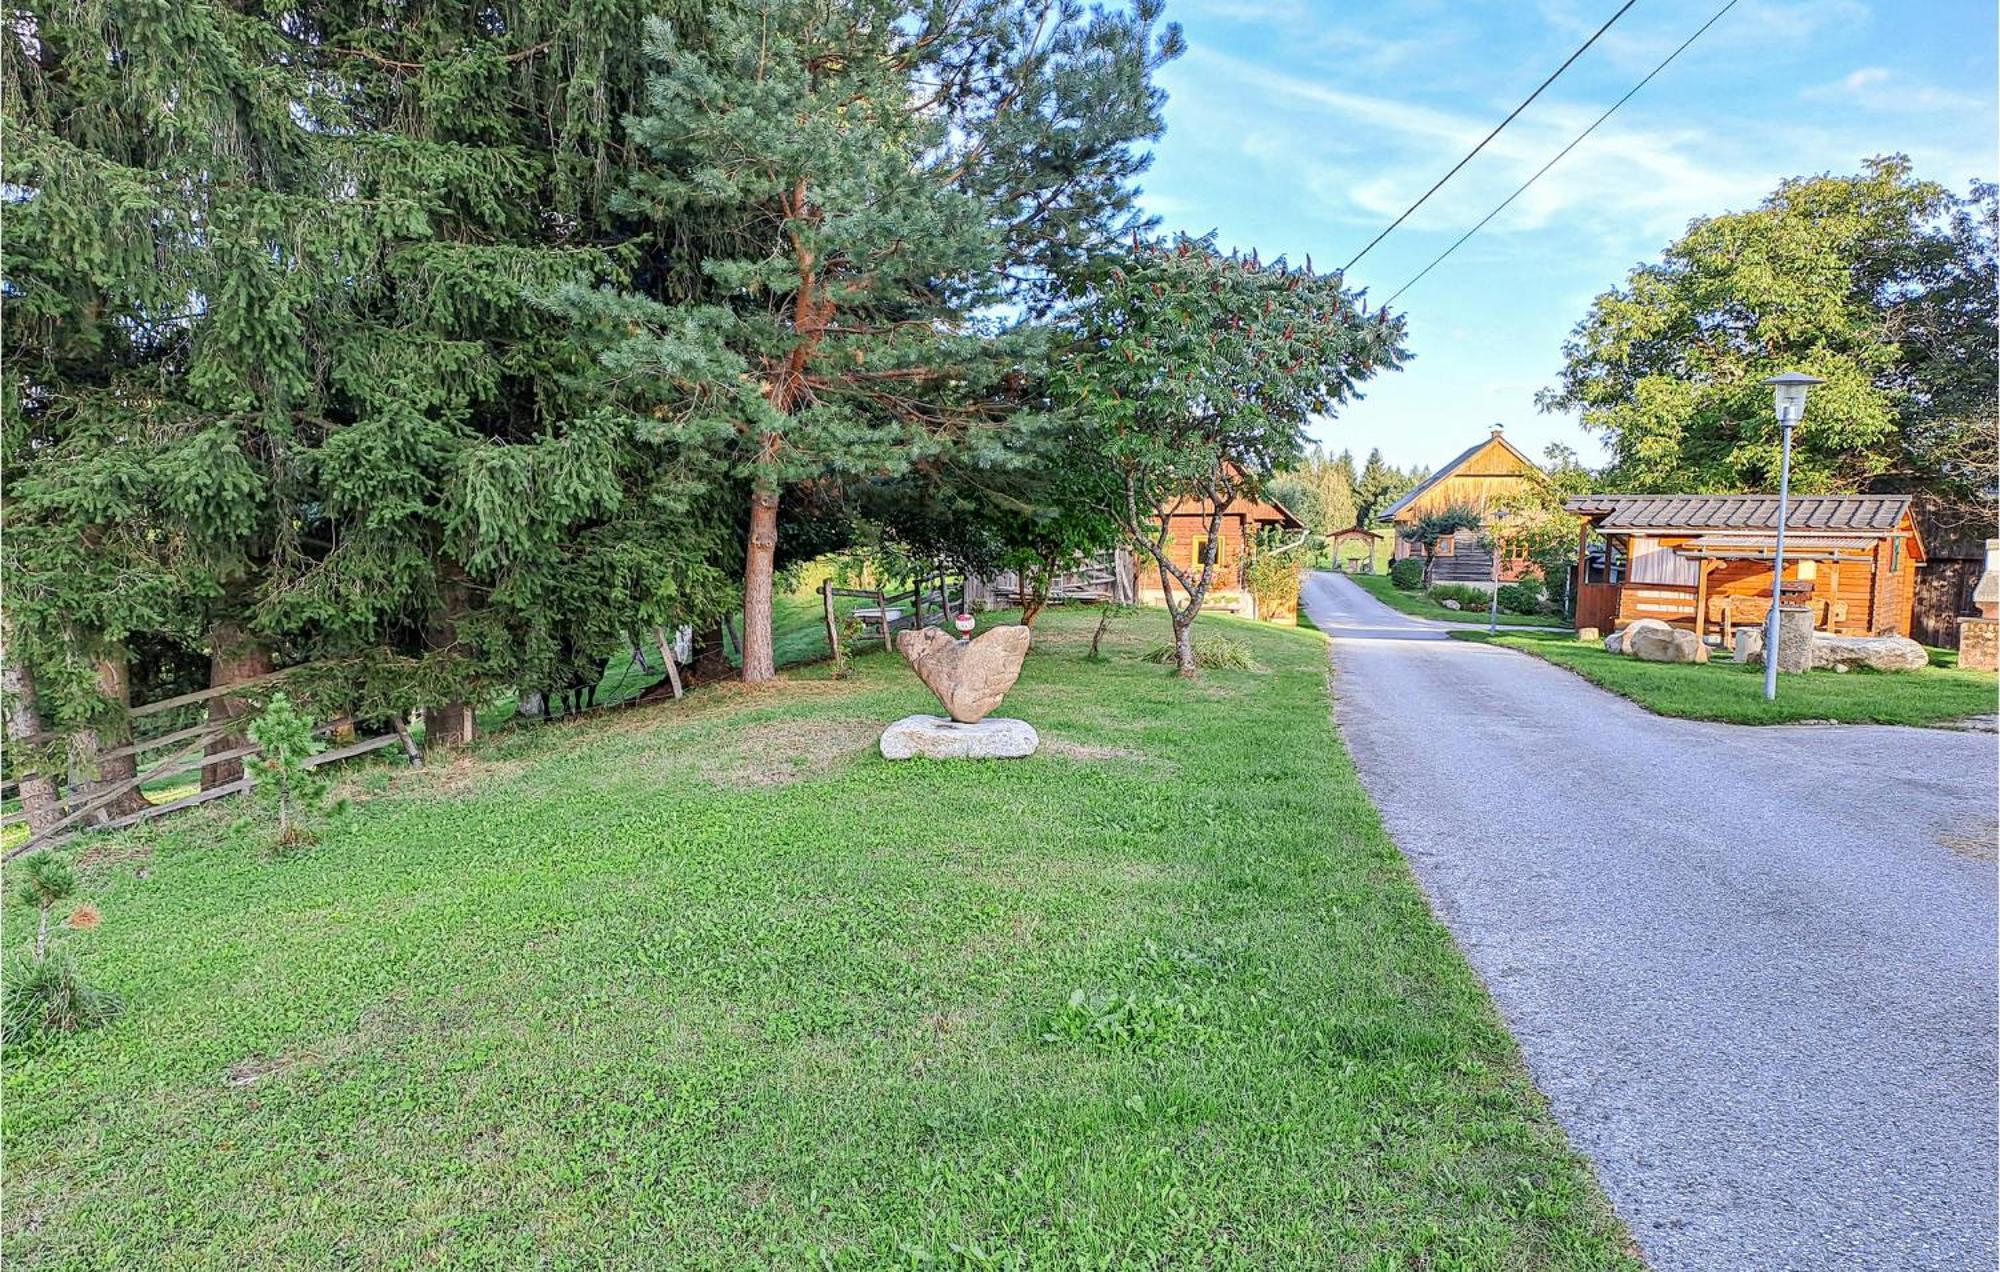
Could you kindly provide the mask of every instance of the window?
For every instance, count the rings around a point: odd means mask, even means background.
[[[1892,574],[1899,572],[1902,567],[1903,539],[1899,536],[1891,539],[1888,571]]]
[[[1435,555],[1443,557],[1455,556],[1455,551],[1457,535],[1454,533],[1440,538],[1437,543]]]

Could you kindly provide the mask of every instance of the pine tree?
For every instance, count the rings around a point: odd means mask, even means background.
[[[1154,41],[1152,0],[1129,15],[1011,0],[935,6],[876,0],[832,6],[800,0],[718,3],[694,39],[683,24],[654,23],[647,43],[656,67],[632,140],[646,159],[624,207],[660,226],[699,226],[685,241],[699,267],[640,294],[568,294],[571,311],[611,339],[603,358],[658,438],[709,458],[718,474],[747,485],[749,510],[743,581],[743,678],[754,683],[775,675],[770,619],[782,497],[791,488],[890,474],[950,450],[971,430],[996,427],[1015,410],[999,387],[1010,366],[987,312],[1008,299],[1032,308],[1051,304],[1113,236],[1133,227],[1128,179],[1144,166],[1130,143],[1157,134],[1159,95],[1146,84],[1150,68],[1179,49],[1176,30]]]

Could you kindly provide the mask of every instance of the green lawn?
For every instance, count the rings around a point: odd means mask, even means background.
[[[1564,633],[1488,633],[1454,631],[1453,637],[1491,642],[1539,656],[1662,715],[1748,724],[1769,724],[1829,720],[1844,723],[1927,725],[1995,712],[2000,683],[1993,674],[1957,669],[1955,652],[1932,651],[1933,666],[1916,672],[1894,673],[1816,671],[1781,676],[1776,702],[1762,699],[1762,669],[1720,658],[1703,665],[1649,663],[1605,652],[1601,641],[1583,643]]]
[[[1485,622],[1489,619],[1487,609],[1452,611],[1431,600],[1422,593],[1397,589],[1386,575],[1349,575],[1350,579],[1378,600],[1404,613],[1421,618],[1457,622]],[[1568,626],[1567,620],[1561,614],[1523,615],[1503,611],[1497,616],[1500,626]]]
[[[1182,683],[1136,657],[1165,633],[1156,612],[1115,621],[1104,663],[1084,658],[1094,612],[1050,612],[1008,708],[1043,730],[1043,752],[1024,762],[887,764],[874,751],[882,723],[934,705],[899,660],[868,653],[839,681],[821,664],[759,691],[718,685],[673,703],[495,735],[455,762],[349,770],[356,803],[310,851],[274,859],[237,809],[201,808],[89,847],[81,893],[102,907],[103,927],[69,937],[91,979],[126,999],[122,1020],[4,1064],[5,1246],[11,1267],[700,1266],[1634,1268],[1628,1237],[1553,1122],[1485,994],[1385,836],[1329,721],[1325,640],[1311,630],[1203,619],[1251,647],[1259,668]],[[8,968],[21,958],[28,916],[15,909],[5,930]]]

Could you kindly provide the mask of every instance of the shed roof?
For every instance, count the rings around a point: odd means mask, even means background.
[[[1565,510],[1593,521],[1600,531],[1674,530],[1692,532],[1739,530],[1776,530],[1779,502],[1775,495],[1638,494],[1634,495],[1585,495],[1566,500]],[[1909,495],[1843,495],[1839,496],[1803,496],[1790,500],[1786,519],[1787,529],[1874,536],[1895,533],[1910,513]]]

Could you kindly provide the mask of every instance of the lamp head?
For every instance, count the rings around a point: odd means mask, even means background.
[[[1825,383],[1824,379],[1794,371],[1790,371],[1765,379],[1763,383],[1774,388],[1776,412],[1781,426],[1788,427],[1795,425],[1802,416],[1808,391],[1812,386]]]

